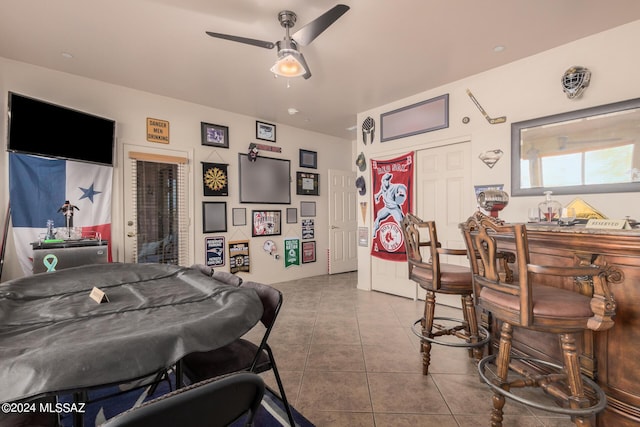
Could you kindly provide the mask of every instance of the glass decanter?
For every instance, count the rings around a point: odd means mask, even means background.
[[[562,205],[557,201],[551,199],[552,191],[545,191],[545,200],[539,203],[538,208],[539,208],[541,221],[548,222],[558,220],[560,212]]]

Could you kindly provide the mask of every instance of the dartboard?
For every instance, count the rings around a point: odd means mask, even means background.
[[[216,167],[206,169],[204,176],[204,182],[206,186],[210,189],[215,191],[219,191],[225,188],[227,184],[227,177],[224,171]]]

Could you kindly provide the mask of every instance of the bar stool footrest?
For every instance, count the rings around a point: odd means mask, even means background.
[[[446,336],[455,336],[461,340],[458,342],[440,340],[423,335],[418,326],[424,319],[424,317],[414,322],[411,328],[412,332],[420,339],[435,344],[453,347],[474,348],[483,346],[490,341],[491,337],[487,329],[479,325],[478,324],[479,341],[474,343],[469,341],[470,336],[460,337],[457,333],[440,334]],[[460,325],[465,325],[466,322],[460,319],[445,317],[434,317],[433,321],[443,320],[456,323]],[[455,328],[448,328],[440,330],[445,332],[454,331]]]
[[[496,359],[498,355],[494,354],[484,357],[478,364],[478,369],[481,379],[495,392],[520,403],[527,406],[550,412],[566,415],[582,417],[589,417],[598,413],[605,409],[607,403],[606,394],[596,382],[582,374],[582,380],[584,385],[592,390],[597,398],[597,402],[588,407],[580,408],[566,408],[555,405],[547,405],[524,398],[502,388],[486,376],[485,371],[486,365]],[[512,355],[510,359],[522,360],[527,362],[531,362],[560,370],[564,368],[560,365],[552,363],[547,361],[529,357],[517,356]],[[510,366],[509,370],[513,370]]]

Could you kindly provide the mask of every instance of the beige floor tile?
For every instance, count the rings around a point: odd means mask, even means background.
[[[392,345],[403,346],[411,345],[411,341],[407,334],[405,329],[401,326],[390,326],[385,324],[381,325],[375,324],[365,324],[359,323],[359,326],[362,345]]]
[[[422,373],[422,359],[420,354],[408,341],[406,345],[399,345],[395,343],[391,343],[378,345],[367,345],[363,347],[367,372],[389,372]]]
[[[366,373],[313,371],[306,370],[303,376],[298,403],[298,407],[304,415],[305,408],[313,408],[317,410],[328,411],[372,412]]]
[[[424,376],[420,372],[416,373],[367,373],[374,413],[403,413],[426,414],[450,414],[448,407],[430,376]]]
[[[307,361],[307,371],[340,371],[361,372],[365,372],[365,364],[361,345],[335,344],[331,345],[319,344],[311,345]]]

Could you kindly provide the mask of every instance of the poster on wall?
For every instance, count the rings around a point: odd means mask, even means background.
[[[205,256],[206,266],[215,267],[225,266],[225,238],[222,236],[215,237],[205,237]]]
[[[204,196],[228,196],[228,176],[227,171],[228,165],[226,164],[202,162],[203,170],[203,192]]]
[[[316,241],[307,241],[302,243],[302,263],[310,263],[316,261]]]
[[[229,242],[229,257],[230,271],[231,273],[244,272],[250,272],[249,240],[245,240],[243,241],[235,241]]]
[[[371,255],[385,260],[406,262],[406,252],[403,234],[400,227],[400,223],[407,212],[411,212],[411,206],[413,187],[413,175],[414,153],[411,152],[403,156],[388,160],[371,160],[373,207],[372,244]]]
[[[300,240],[296,238],[285,238],[284,241],[284,248],[285,268],[289,267],[293,265],[300,265]]]
[[[302,220],[302,239],[313,239],[314,237],[314,219],[306,219]]]

